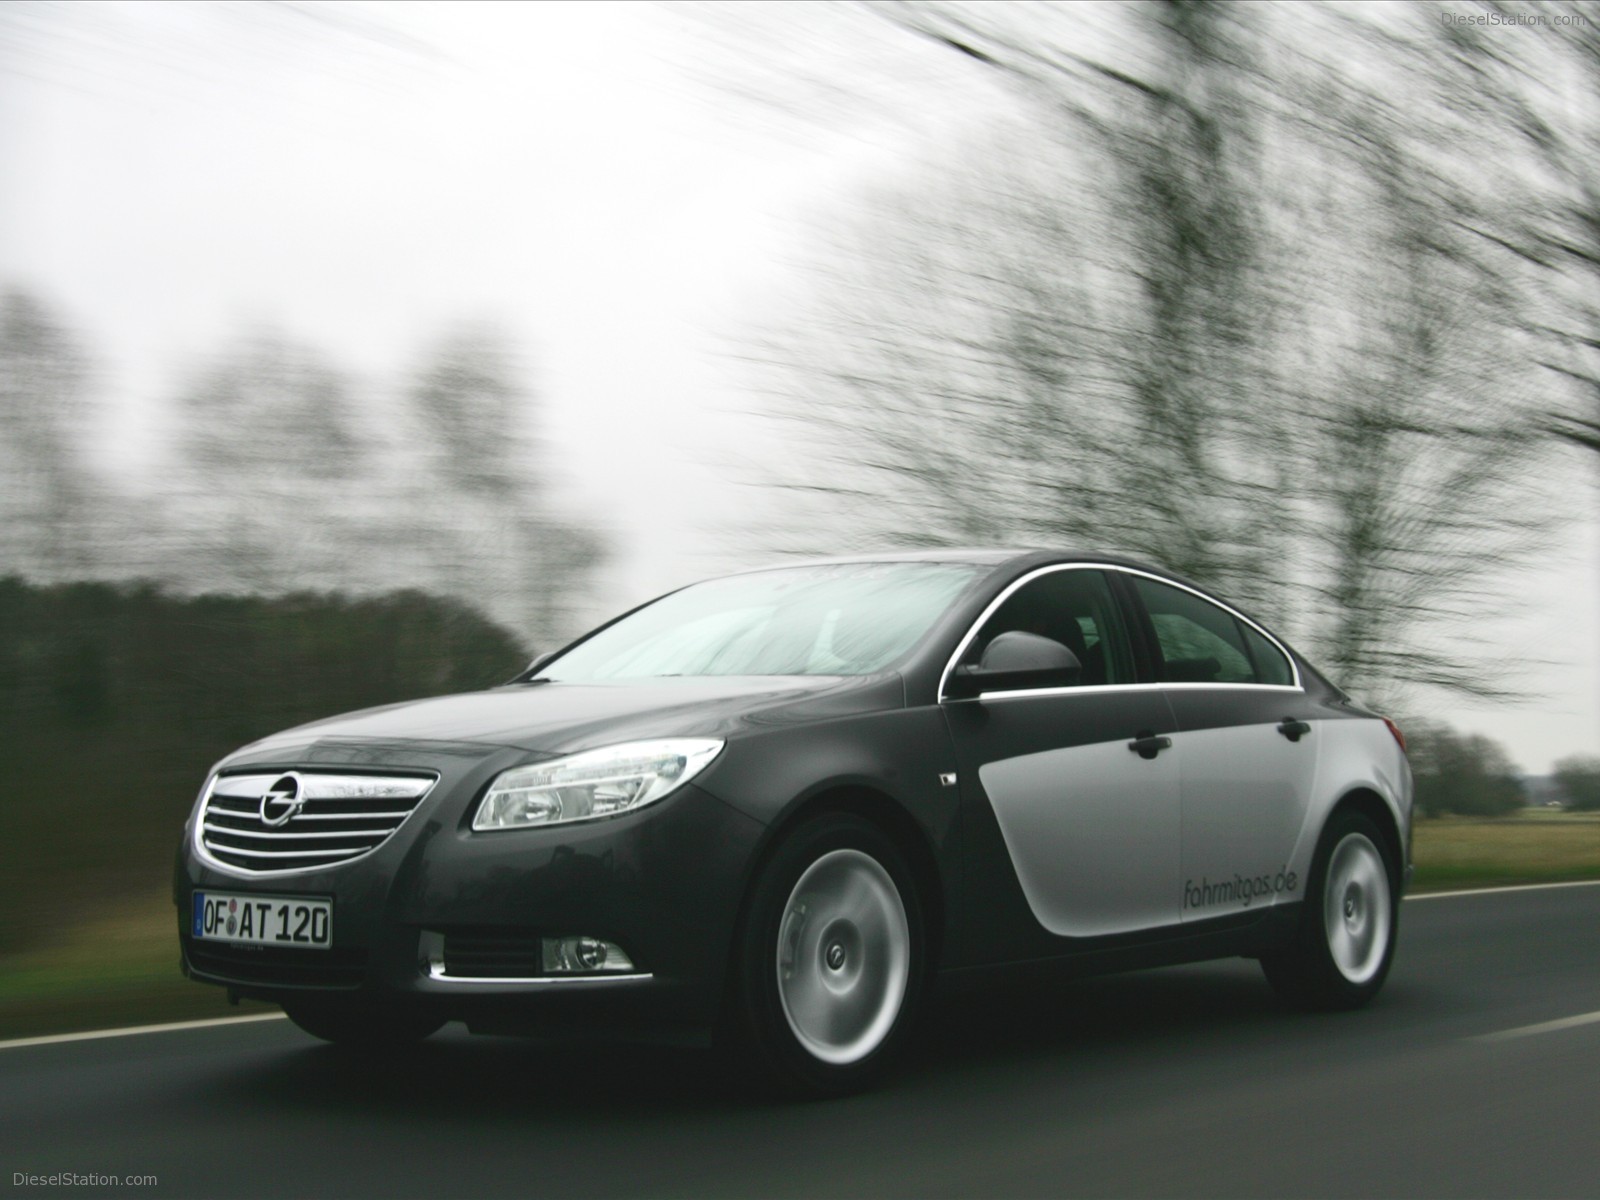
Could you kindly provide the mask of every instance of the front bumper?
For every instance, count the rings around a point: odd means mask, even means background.
[[[474,762],[462,763],[463,754],[394,749],[384,759],[385,768],[437,771],[440,781],[390,839],[366,858],[336,868],[284,876],[240,874],[201,860],[187,836],[176,868],[175,897],[185,973],[199,981],[226,986],[239,995],[282,1001],[311,998],[403,1003],[466,1022],[474,1031],[704,1043],[715,1028],[740,895],[762,830],[759,823],[690,784],[636,814],[545,829],[474,833],[470,818],[491,779],[527,755],[476,747]],[[254,947],[193,937],[192,898],[196,889],[267,896],[327,897],[334,902],[330,949]],[[618,976],[546,974],[536,952],[541,937],[601,937],[625,949],[635,968]],[[331,769],[326,749],[315,758],[229,764],[228,770]],[[485,945],[498,956],[487,976],[481,967]],[[471,946],[475,956],[453,961],[452,946]],[[371,747],[350,768],[373,769]]]

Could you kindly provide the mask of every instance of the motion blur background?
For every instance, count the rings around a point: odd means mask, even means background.
[[[1531,804],[1600,805],[1600,11],[1587,5],[855,4],[14,3],[0,9],[0,956],[0,1032],[196,1011],[220,1001],[176,980],[165,874],[179,827],[210,762],[245,740],[340,709],[497,682],[598,619],[693,578],[789,556],[910,545],[1077,545],[1145,555],[1219,590],[1288,635],[1340,684],[1403,720],[1430,813],[1504,817]],[[1436,872],[1436,882],[1600,874],[1600,825],[1539,826],[1532,858],[1493,857],[1527,830],[1503,822],[1486,834],[1450,828],[1489,859]]]

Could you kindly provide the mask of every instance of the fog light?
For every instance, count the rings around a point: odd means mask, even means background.
[[[543,970],[553,974],[601,972],[629,972],[634,970],[634,964],[625,952],[614,943],[589,937],[542,938],[542,952]]]

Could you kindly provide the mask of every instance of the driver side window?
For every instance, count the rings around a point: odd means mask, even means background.
[[[963,657],[963,663],[977,664],[991,641],[1002,633],[1017,631],[1043,636],[1068,647],[1084,667],[1078,686],[1134,683],[1132,658],[1118,608],[1103,572],[1091,569],[1065,569],[1042,574],[1014,592],[985,623]]]

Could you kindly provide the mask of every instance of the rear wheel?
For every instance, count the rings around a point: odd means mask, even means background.
[[[862,1088],[882,1071],[906,1037],[921,989],[925,955],[921,908],[911,873],[896,846],[876,827],[853,815],[831,814],[805,824],[786,839],[756,881],[741,933],[736,978],[738,1031],[768,1075],[786,1089],[819,1094],[841,1094]]]
[[[1315,1009],[1349,1009],[1365,1004],[1381,989],[1393,959],[1398,921],[1398,872],[1386,839],[1369,817],[1346,810],[1331,818],[1314,858],[1304,911],[1294,943],[1283,951],[1261,957],[1262,965],[1270,983],[1285,999],[1299,1007]]]
[[[293,1001],[283,1003],[284,1011],[291,1021],[304,1031],[320,1039],[343,1046],[362,1049],[392,1048],[420,1042],[442,1027],[444,1020],[426,1012],[367,1003],[332,1003],[324,1001]]]

